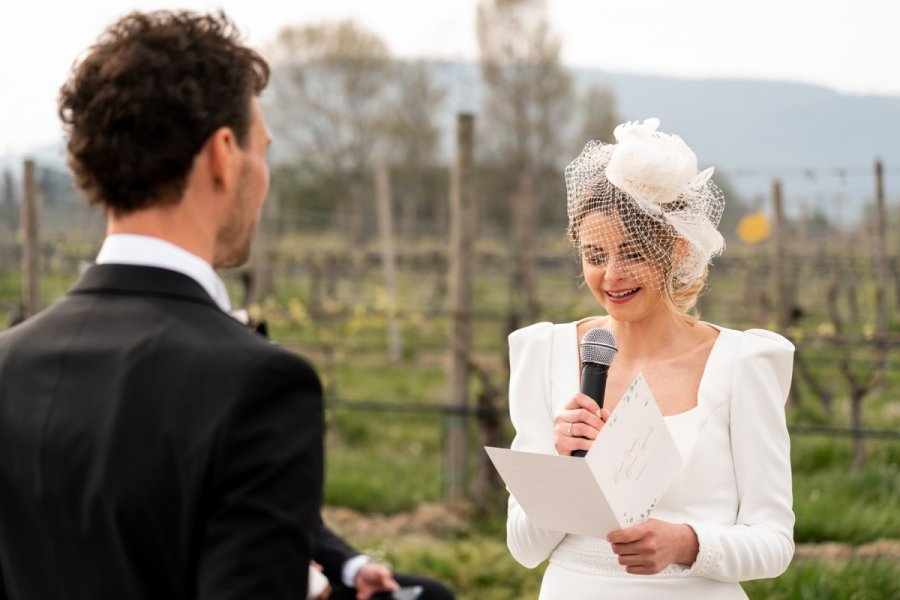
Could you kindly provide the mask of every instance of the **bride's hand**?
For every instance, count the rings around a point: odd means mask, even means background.
[[[610,413],[607,409],[600,409],[598,405],[594,400],[582,393],[577,393],[564,407],[554,420],[555,445],[558,455],[569,455],[575,450],[589,450]]]
[[[693,564],[699,551],[699,546],[696,534],[692,528],[685,524],[675,524],[655,519],[649,519],[639,525],[611,532],[607,536],[607,540],[611,543],[613,552],[618,555],[618,562],[626,567],[628,573],[645,575],[658,573],[673,563],[689,566]]]

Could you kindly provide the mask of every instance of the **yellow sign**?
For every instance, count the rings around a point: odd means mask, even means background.
[[[744,242],[750,244],[755,244],[769,237],[770,233],[770,226],[767,218],[764,213],[757,211],[752,213],[745,215],[738,224],[737,231],[738,237]]]

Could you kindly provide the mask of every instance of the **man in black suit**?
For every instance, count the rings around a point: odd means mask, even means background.
[[[247,259],[251,234],[268,189],[266,151],[270,138],[257,97],[268,81],[268,66],[258,54],[242,45],[234,27],[223,14],[204,16],[183,11],[127,15],[101,36],[61,91],[60,112],[67,129],[70,164],[80,187],[108,216],[108,235],[93,265],[66,297],[42,313],[0,335],[0,598],[14,600],[304,599],[319,519],[323,472],[321,385],[306,362],[253,334],[228,315],[228,294],[213,268],[239,265]]]

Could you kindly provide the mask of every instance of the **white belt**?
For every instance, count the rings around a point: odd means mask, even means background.
[[[611,546],[606,540],[580,536],[566,535],[550,556],[550,562],[558,566],[586,574],[622,578],[639,577],[645,579],[664,579],[681,578],[688,568],[682,565],[672,564],[656,574],[638,576],[627,573],[626,568],[618,563],[618,556],[612,552]]]

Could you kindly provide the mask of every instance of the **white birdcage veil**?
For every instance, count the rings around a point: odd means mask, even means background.
[[[658,132],[659,119],[648,119],[642,123],[626,122],[615,129],[615,145],[592,140],[565,169],[570,238],[590,264],[603,265],[613,260],[619,271],[642,287],[650,286],[671,296],[675,287],[689,287],[702,280],[710,261],[724,250],[724,239],[717,229],[724,207],[724,195],[712,180],[713,167],[698,172],[696,156],[680,137]]]

